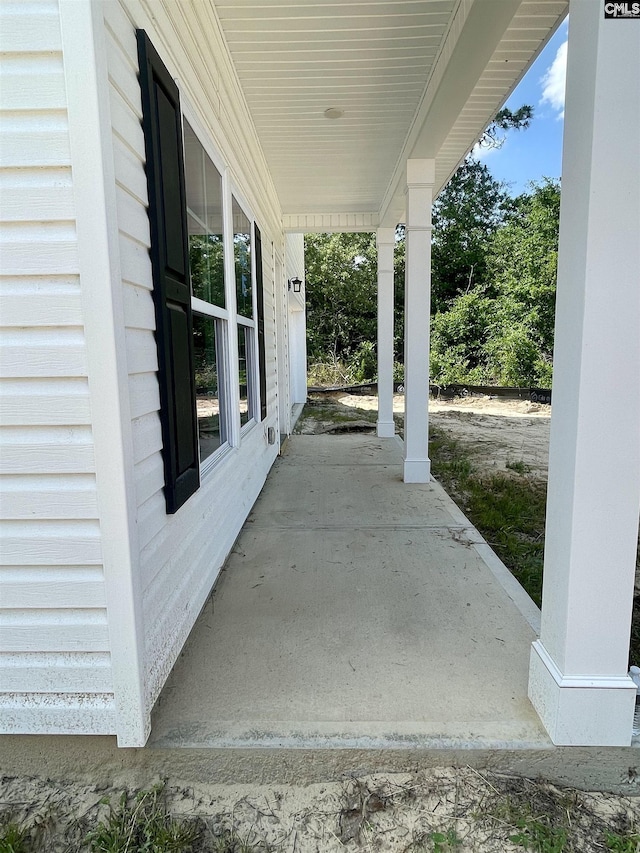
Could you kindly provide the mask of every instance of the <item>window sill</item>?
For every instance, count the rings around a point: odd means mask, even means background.
[[[200,465],[200,474],[201,480],[204,480],[222,461],[226,456],[230,454],[233,449],[229,443],[225,441]]]

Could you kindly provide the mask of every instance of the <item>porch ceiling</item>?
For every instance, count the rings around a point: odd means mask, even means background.
[[[439,187],[444,183],[566,14],[568,0],[284,0],[215,0],[215,9],[276,187],[289,230],[367,230],[379,224],[392,225],[402,217],[405,161],[409,157],[436,157]],[[327,109],[340,110],[340,118],[326,118]]]

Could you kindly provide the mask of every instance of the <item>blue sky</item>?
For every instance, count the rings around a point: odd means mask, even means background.
[[[515,196],[528,190],[529,181],[540,181],[543,177],[560,178],[564,106],[564,82],[566,67],[566,48],[568,21],[565,20],[506,103],[513,110],[527,103],[534,107],[534,117],[530,127],[526,130],[509,132],[502,148],[498,150],[476,150],[476,154],[488,167],[495,178],[506,183],[511,194]]]

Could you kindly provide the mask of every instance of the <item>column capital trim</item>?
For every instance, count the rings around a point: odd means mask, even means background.
[[[406,164],[407,185],[418,186],[433,187],[436,179],[435,172],[435,167],[436,161],[432,158],[426,158],[422,159],[407,159]]]

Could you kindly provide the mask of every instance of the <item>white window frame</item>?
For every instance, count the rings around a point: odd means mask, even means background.
[[[260,387],[257,341],[257,285],[255,245],[255,231],[254,227],[255,219],[251,206],[247,203],[244,195],[236,184],[229,180],[230,202],[229,212],[231,222],[230,243],[231,241],[232,303],[236,309],[235,322],[236,336],[238,324],[253,330],[248,337],[246,349],[247,357],[247,393],[249,413],[249,418],[246,424],[240,426],[240,435],[242,436],[258,424],[260,418],[255,414],[260,412]],[[235,232],[233,224],[233,202],[234,198],[249,222],[251,246],[251,278],[252,282],[251,319],[237,312],[235,266],[235,258],[233,252],[233,237]],[[238,423],[240,423],[239,398],[239,375],[236,382],[238,397],[237,403]],[[238,358],[238,345],[236,339],[235,354],[236,362]]]
[[[213,318],[215,325],[216,355],[216,368],[217,372],[219,416],[225,438],[213,452],[203,460],[200,455],[200,443],[198,439],[198,447],[201,481],[229,451],[233,445],[232,410],[232,381],[230,376],[229,331],[233,311],[213,304],[194,296],[192,291],[191,302],[192,314]],[[229,291],[227,279],[227,248],[225,209],[226,203],[226,169],[221,167],[220,161],[203,141],[202,128],[189,111],[182,107],[183,140],[185,138],[184,127],[185,121],[189,124],[201,147],[203,152],[210,160],[221,178],[221,189],[223,232],[223,271],[225,298],[225,305],[229,305]],[[187,205],[187,217],[191,217],[205,229],[205,234],[209,230],[207,224]],[[235,303],[235,293],[231,304]]]

